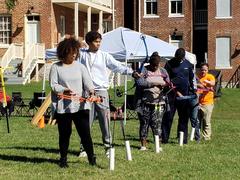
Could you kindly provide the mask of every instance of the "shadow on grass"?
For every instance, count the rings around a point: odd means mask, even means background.
[[[6,155],[0,154],[0,159],[3,160],[11,161],[24,162],[38,163],[42,163],[46,162],[58,164],[59,162],[59,160],[55,159],[39,158],[30,158],[25,156],[11,155]]]
[[[18,146],[14,146],[12,147],[0,147],[0,149],[11,149],[24,150],[39,151],[43,151],[47,153],[54,153],[59,154],[59,149],[52,148],[36,147],[24,147]],[[78,155],[80,150],[78,151],[76,151],[68,150],[68,154],[76,155],[76,156]]]
[[[55,159],[41,158],[30,158],[25,156],[11,155],[6,155],[0,154],[0,160],[12,161],[19,162],[28,163],[26,162],[37,163],[53,163],[58,165],[59,164],[59,160]],[[104,169],[105,168],[98,164],[94,167],[96,167],[100,169]],[[78,163],[80,162],[76,162],[74,163]]]

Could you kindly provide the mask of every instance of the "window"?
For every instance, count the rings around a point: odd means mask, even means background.
[[[230,43],[231,39],[228,37],[219,37],[217,38],[216,39],[216,67],[221,68],[229,68],[230,66]]]
[[[27,17],[28,21],[35,21],[33,22],[37,21],[35,22],[40,21],[40,16],[38,15],[28,15]]]
[[[145,0],[145,14],[148,15],[157,15],[157,0]]]
[[[170,42],[169,43],[179,48],[182,47],[183,47],[183,36],[181,35],[171,35],[170,38]]]
[[[60,33],[62,39],[65,35],[65,16],[60,16]]]
[[[11,42],[11,16],[8,16],[0,15],[0,44],[10,44]]]
[[[103,33],[109,32],[109,31],[113,30],[112,21],[107,20],[103,20]]]
[[[169,10],[170,16],[182,16],[183,14],[183,4],[182,0],[169,0]]]
[[[231,12],[231,0],[216,0],[216,16],[219,17],[231,17],[232,13]]]

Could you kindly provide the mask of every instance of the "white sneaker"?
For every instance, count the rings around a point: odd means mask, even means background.
[[[82,151],[80,152],[78,157],[80,158],[83,157],[87,157],[87,155],[86,151]]]
[[[140,151],[146,151],[148,149],[144,146],[141,146],[140,149]]]
[[[105,154],[107,158],[110,158],[110,149],[106,149]]]
[[[159,147],[159,151],[162,152],[163,151],[162,147]]]

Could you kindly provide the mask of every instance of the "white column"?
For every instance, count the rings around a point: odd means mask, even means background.
[[[87,30],[88,32],[91,31],[91,7],[88,7],[87,14]]]
[[[138,1],[139,4],[137,5],[139,5],[138,10],[139,10],[138,13],[138,20],[139,18],[138,27],[138,31],[141,32],[141,0]]]
[[[99,11],[99,33],[102,34],[103,32],[103,11]]]
[[[78,34],[78,26],[79,28],[78,23],[78,3],[74,3],[74,34],[77,39],[78,39],[79,35]]]
[[[23,58],[24,57],[25,57],[27,53],[29,47],[27,41],[28,43],[28,26],[27,21],[28,23],[27,15],[24,15],[24,37],[25,35],[24,42],[24,46],[25,50]],[[23,66],[24,70],[22,71],[25,71],[25,63],[23,63]],[[22,75],[25,76],[25,75],[26,74]]]
[[[116,1],[112,0],[112,26],[114,30],[115,28],[115,2]]]
[[[36,69],[35,74],[36,72],[36,82],[40,81],[39,80],[39,66],[37,62],[35,69],[36,67],[35,71]]]

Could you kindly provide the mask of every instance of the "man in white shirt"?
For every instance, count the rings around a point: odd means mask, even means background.
[[[100,129],[101,127],[102,137],[103,143],[105,147],[106,155],[109,156],[109,149],[111,145],[111,135],[109,126],[110,124],[109,96],[108,94],[109,80],[108,69],[112,71],[127,75],[133,75],[138,76],[138,74],[131,69],[123,65],[118,61],[113,58],[113,56],[106,52],[99,50],[102,38],[101,34],[95,31],[91,31],[86,34],[85,39],[86,43],[88,44],[89,48],[85,50],[81,50],[79,59],[77,60],[81,63],[85,65],[90,75],[92,80],[95,87],[95,92],[97,96],[103,97],[103,102],[98,104],[93,102],[92,107],[90,114],[90,125],[92,124],[96,113],[99,121]],[[85,151],[81,150],[80,157],[84,156],[84,152]]]

